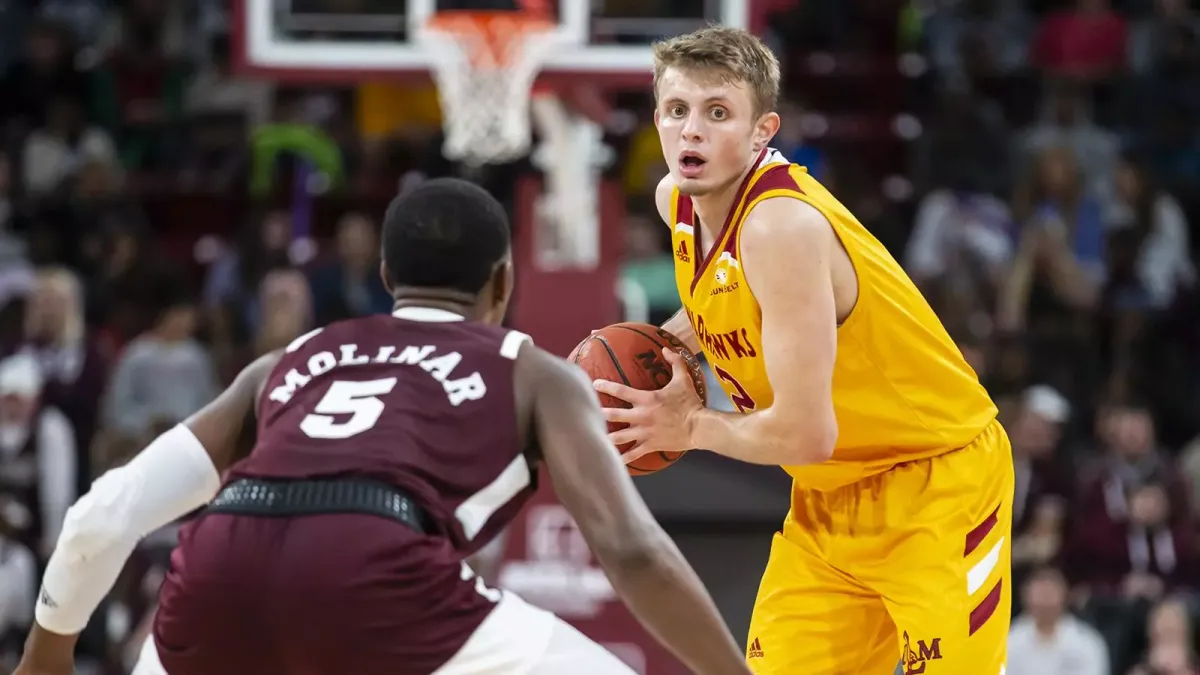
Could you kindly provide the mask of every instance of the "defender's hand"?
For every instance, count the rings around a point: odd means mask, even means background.
[[[652,452],[676,452],[690,449],[691,420],[694,414],[703,409],[685,361],[676,351],[665,348],[661,352],[672,369],[672,378],[665,388],[655,391],[644,391],[606,380],[596,380],[593,385],[598,392],[612,396],[630,404],[631,408],[606,408],[602,411],[609,422],[629,424],[626,428],[609,433],[610,439],[616,447],[633,441],[636,445],[622,456],[626,464]]]

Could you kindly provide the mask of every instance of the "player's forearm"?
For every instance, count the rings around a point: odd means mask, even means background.
[[[718,675],[747,673],[742,654],[702,583],[669,537],[660,529],[652,544],[630,548],[610,556],[598,551],[597,556],[618,593],[635,617],[694,673]]]
[[[661,325],[662,328],[679,339],[693,354],[698,356],[701,352],[701,346],[686,313],[686,310],[681,308],[678,312]]]
[[[704,408],[696,412],[690,422],[691,447],[708,450],[744,462],[766,465],[802,465],[823,462],[831,456],[837,436],[837,423],[831,407],[819,411],[797,412],[786,416],[776,407],[748,414],[726,413]]]

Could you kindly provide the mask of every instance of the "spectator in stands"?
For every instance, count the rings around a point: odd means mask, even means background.
[[[1094,338],[1095,311],[1105,276],[1105,234],[1100,203],[1088,195],[1081,182],[1077,166],[1069,150],[1058,148],[1045,151],[1039,159],[1036,173],[1026,178],[1018,193],[1017,214],[1024,217],[1017,253],[998,300],[997,317],[1001,331],[1028,334],[1030,369],[1071,396],[1097,386],[1100,371],[1098,346]]]
[[[940,83],[934,105],[933,118],[913,147],[912,166],[913,178],[920,190],[932,192],[947,188],[957,191],[994,195],[1008,192],[1011,188],[1010,172],[1013,158],[1010,150],[1009,131],[1002,109],[974,90],[970,81],[962,79]]]
[[[940,315],[966,322],[966,326],[953,326],[958,331],[984,338],[990,333],[993,306],[1001,283],[1007,276],[1013,256],[1016,231],[1011,211],[1006,203],[983,189],[979,175],[965,171],[960,167],[944,169],[944,180],[920,201],[905,255],[905,268]]]
[[[1093,123],[1088,94],[1078,86],[1061,82],[1052,84],[1044,100],[1040,118],[1034,126],[1023,132],[1019,142],[1022,155],[1022,165],[1033,170],[1029,175],[1035,175],[1038,170],[1039,157],[1044,157],[1048,150],[1068,149],[1073,157],[1076,171],[1081,171],[1082,188],[1096,196],[1106,195],[1111,188],[1112,178],[1119,156],[1120,145],[1117,135]]]
[[[258,323],[257,290],[264,277],[270,270],[289,266],[288,248],[291,235],[291,216],[286,210],[275,210],[266,213],[260,220],[243,229],[241,239],[236,246],[225,249],[209,269],[204,286],[204,305],[224,317],[221,322],[228,323],[231,335],[244,337],[253,333]]]
[[[185,419],[213,399],[219,391],[212,363],[207,351],[193,336],[196,325],[196,307],[190,300],[177,299],[162,309],[152,329],[129,344],[114,370],[104,406],[103,417],[105,427],[110,433],[130,439],[142,439],[158,428],[171,426]]]
[[[997,74],[1012,75],[1025,66],[1027,60],[1030,35],[1033,27],[1031,18],[1022,4],[1001,0],[967,0],[949,5],[948,9],[935,13],[928,21],[926,27],[933,64],[941,76],[952,81],[967,76],[967,69],[963,59],[963,48],[968,43],[978,43],[991,71]]]
[[[112,165],[116,159],[116,149],[110,136],[102,128],[87,125],[81,103],[70,96],[60,96],[49,103],[45,121],[27,137],[22,154],[22,175],[26,192],[33,197],[47,197],[58,191],[83,166],[94,161]]]
[[[1200,108],[1193,108],[1181,103],[1172,103],[1162,109],[1157,122],[1148,135],[1147,150],[1151,164],[1156,174],[1162,178],[1165,186],[1178,194],[1187,195],[1200,181],[1200,128],[1197,124],[1195,111]]]
[[[1181,451],[1179,461],[1181,469],[1191,490],[1189,494],[1191,504],[1200,506],[1200,435],[1189,441]]]
[[[1134,404],[1108,404],[1099,411],[1098,436],[1105,454],[1081,486],[1069,543],[1068,557],[1076,580],[1094,594],[1131,599],[1156,599],[1169,590],[1192,585],[1196,570],[1196,538],[1186,483],[1169,458],[1156,445],[1154,423],[1147,408]]]
[[[312,288],[313,302],[317,324],[322,325],[338,320],[392,311],[393,300],[379,280],[379,245],[376,225],[362,213],[351,212],[342,216],[337,225],[335,248],[336,259],[314,270],[309,277]]]
[[[37,8],[41,17],[58,23],[72,34],[76,43],[82,47],[92,45],[102,40],[103,34],[108,27],[106,14],[110,7],[110,0],[39,0]]]
[[[3,237],[0,237],[0,345],[1,353],[6,353],[21,342],[24,334],[25,312],[28,296],[32,290],[35,276],[33,267],[24,258],[10,250],[5,250]]]
[[[1139,663],[1130,671],[1128,675],[1198,675],[1200,668],[1188,606],[1184,600],[1171,598],[1160,603],[1151,611],[1147,628],[1148,647]]]
[[[169,3],[163,3],[156,0],[139,0],[124,4],[119,42],[95,74],[99,120],[115,132],[123,161],[127,168],[156,168],[170,159],[182,114],[187,71],[183,63],[167,51],[164,42],[164,23]]]
[[[1050,74],[1069,77],[1085,81],[1096,81],[1117,73],[1125,65],[1127,34],[1126,21],[1111,8],[1108,0],[1076,0],[1073,8],[1049,14],[1040,24],[1032,49],[1033,62]]]
[[[75,51],[71,48],[69,34],[58,24],[48,21],[39,21],[30,27],[25,36],[25,46],[23,58],[11,66],[0,82],[0,119],[5,120],[10,130],[24,132],[41,124],[46,119],[49,102],[65,95],[81,101],[88,90],[84,75],[75,69]]]
[[[107,360],[89,334],[84,318],[81,287],[78,277],[66,268],[45,268],[38,272],[26,314],[24,351],[32,355],[38,363],[45,381],[43,395],[44,402],[62,411],[70,421],[79,450],[77,459],[79,470],[78,492],[85,491],[92,478],[89,450],[98,417],[99,402],[106,385]]]
[[[24,637],[33,620],[33,613],[39,581],[39,565],[33,553],[23,546],[0,533],[0,672],[11,672],[15,669],[23,647]]]
[[[313,324],[312,295],[307,279],[302,272],[292,269],[279,269],[268,273],[260,284],[258,304],[261,309],[261,319],[258,325],[258,331],[254,341],[255,357],[286,346],[293,340],[311,329]]]
[[[1061,475],[1055,454],[1060,444],[1063,425],[1070,415],[1070,404],[1057,390],[1045,385],[1037,385],[1028,389],[1022,398],[1014,420],[1008,425],[1015,465],[1016,488],[1013,504],[1013,531],[1012,558],[1015,571],[1056,562],[1061,549],[1066,506],[1072,491]]]
[[[1131,29],[1129,47],[1129,63],[1132,71],[1138,74],[1163,73],[1176,73],[1187,68],[1193,54],[1188,53],[1195,44],[1195,38],[1200,35],[1200,19],[1191,10],[1189,0],[1156,0],[1154,15],[1139,22]]]
[[[819,180],[825,180],[827,172],[826,167],[827,159],[823,150],[805,139],[805,109],[798,101],[783,101],[778,112],[781,117],[780,129],[771,144],[784,155],[789,161],[806,167],[808,172]]]
[[[1115,201],[1107,217],[1108,226],[1113,232],[1109,242],[1111,303],[1118,309],[1166,309],[1172,304],[1178,291],[1192,286],[1196,279],[1196,269],[1191,259],[1187,220],[1180,205],[1170,194],[1159,190],[1152,180],[1147,168],[1135,157],[1126,155],[1115,173]]]
[[[252,129],[269,122],[274,88],[269,82],[235,75],[232,68],[232,47],[228,35],[216,37],[210,49],[212,58],[202,64],[202,68],[190,83],[186,95],[186,110],[191,115],[233,114],[246,116],[247,128]]]
[[[87,292],[86,305],[91,316],[102,317],[105,336],[114,346],[120,346],[151,328],[155,321],[160,307],[183,292],[184,283],[176,266],[156,254],[148,226],[134,214],[122,214],[118,212],[103,216],[103,228],[97,248],[98,257],[86,283]]]
[[[15,355],[0,361],[0,536],[20,543],[36,553],[44,563],[57,540],[67,509],[76,499],[76,445],[70,423],[60,411],[42,403],[43,378],[35,360],[30,355]]]
[[[1022,593],[1023,614],[1013,621],[1009,639],[1007,673],[1012,675],[1110,675],[1108,653],[1104,641],[1095,629],[1066,611],[1067,585],[1061,572],[1051,567],[1041,567],[1025,583]]]

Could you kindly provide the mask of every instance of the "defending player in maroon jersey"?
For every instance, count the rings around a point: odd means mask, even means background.
[[[254,675],[501,675],[630,675],[628,667],[563,622],[477,579],[464,559],[509,523],[534,488],[538,465],[544,463],[564,503],[626,603],[647,627],[696,673],[749,675],[740,652],[692,570],[648,512],[610,444],[595,396],[581,371],[531,345],[527,335],[499,328],[513,284],[507,220],[500,205],[476,185],[449,179],[431,181],[394,200],[384,220],[382,276],[396,300],[395,313],[337,323],[302,336],[282,351],[256,360],[215,402],[155,441],[127,466],[108,473],[71,509],[47,573],[19,675],[69,675],[75,639],[141,536],[207,503],[205,510],[184,528],[163,588],[154,630],[135,673]],[[257,431],[253,450],[241,457],[247,430]]]

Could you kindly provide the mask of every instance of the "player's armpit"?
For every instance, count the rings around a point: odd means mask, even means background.
[[[186,420],[185,424],[195,435],[211,459],[218,472],[223,471],[244,453],[248,422],[251,428],[257,402],[268,376],[279,360],[282,351],[275,351],[262,356],[244,368],[226,390],[206,406]]]
[[[837,424],[832,402],[832,376],[836,354],[837,314],[832,279],[832,258],[837,242],[831,225],[817,209],[795,198],[771,198],[757,205],[743,224],[740,235],[740,258],[746,281],[762,311],[762,352],[775,400],[768,409],[741,415],[702,410],[695,415],[692,426],[693,447],[705,448],[736,459],[763,464],[800,465],[820,462],[830,458],[837,436]]]
[[[660,327],[678,338],[694,356],[702,354],[702,349],[685,309],[681,308]]]
[[[525,380],[534,387],[533,428],[560,501],[575,520],[583,536],[625,603],[642,624],[695,673],[749,674],[739,648],[698,577],[650,513],[610,441],[595,393],[582,370],[527,344],[520,354],[518,367],[533,375]]]

